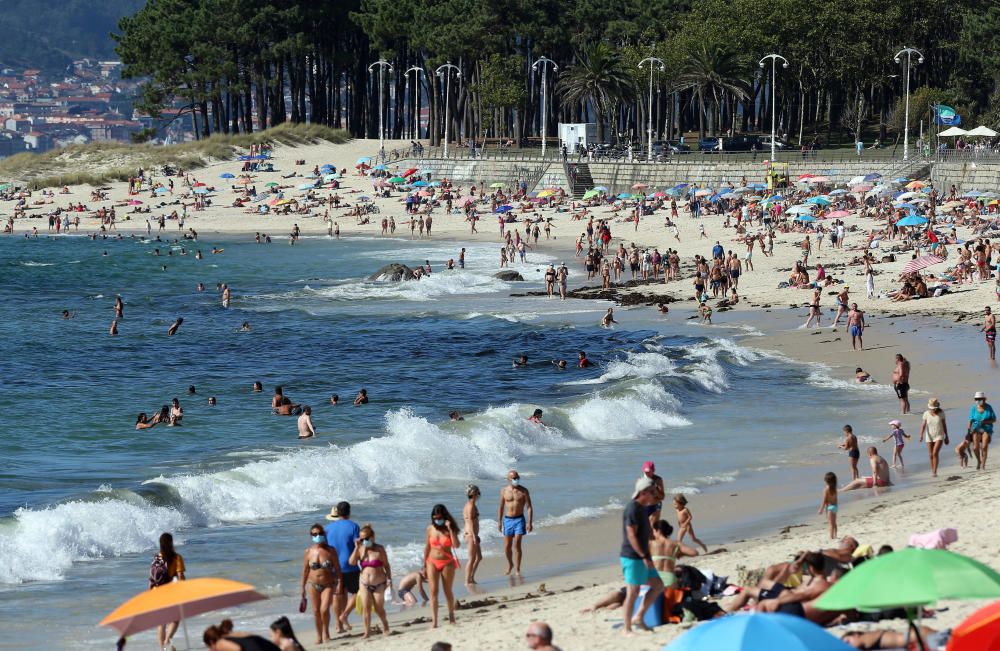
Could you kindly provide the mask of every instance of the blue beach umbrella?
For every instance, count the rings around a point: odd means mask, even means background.
[[[196,194],[207,194],[208,192],[208,188],[206,187],[197,187],[192,191]]]
[[[417,181],[410,184],[414,187],[423,187],[428,186],[428,183],[424,181],[420,180]]]
[[[154,190],[155,195],[156,194],[164,194],[168,192],[168,188],[163,187],[159,187]]]
[[[666,195],[670,196],[675,197],[680,195],[680,191],[676,188],[669,188],[664,191]]]
[[[227,179],[231,179],[236,177],[232,174],[233,173],[226,172],[222,174],[221,173],[220,178]]]
[[[376,165],[373,169],[377,171],[386,171],[387,167],[383,164]]]
[[[783,201],[785,198],[781,195],[773,195],[764,200],[768,203],[772,203],[780,201]]]
[[[296,187],[300,190],[305,190],[312,189],[316,186],[315,185],[314,183],[306,183],[304,184],[300,184],[300,185]]]
[[[604,186],[595,186],[595,187],[591,189],[598,192],[603,192],[607,193],[608,192],[608,188]]]
[[[823,196],[816,196],[818,197],[813,197],[807,200],[806,199],[806,203],[810,203],[812,204],[826,206],[831,204],[830,200]]]
[[[907,227],[916,226],[922,226],[928,223],[928,220],[911,213],[911,214],[896,222],[897,226]]]
[[[495,213],[500,214],[504,214],[513,210],[513,207],[509,205],[503,205],[498,207],[495,211]]]
[[[891,182],[899,184],[905,184],[909,182],[909,179],[905,177],[898,177]]]
[[[763,183],[758,183],[754,182],[756,183],[748,183],[747,186],[748,187],[755,190],[762,190],[767,188],[767,185]]]
[[[808,222],[812,222],[816,219],[810,215],[806,214],[800,214],[794,218],[795,221]]]
[[[872,173],[868,174],[863,177],[865,181],[873,181],[882,178],[882,175],[878,173]]]
[[[849,192],[845,189],[838,189],[828,193],[832,196],[838,196],[847,194]]]
[[[664,651],[704,651],[709,650],[734,651],[849,651],[853,648],[821,627],[804,618],[780,613],[768,614],[741,614],[705,622],[684,633],[664,648]]]
[[[619,199],[628,199],[632,198],[632,195],[628,193],[621,193],[616,197]]]

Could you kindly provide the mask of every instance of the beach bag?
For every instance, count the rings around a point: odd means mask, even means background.
[[[164,585],[170,582],[169,569],[167,563],[161,554],[157,553],[153,558],[150,565],[148,580],[150,589]]]

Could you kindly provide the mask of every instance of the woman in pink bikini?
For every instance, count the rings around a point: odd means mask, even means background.
[[[362,611],[364,630],[363,638],[368,638],[370,634],[371,614],[373,607],[382,623],[382,632],[384,636],[391,635],[384,605],[386,588],[392,588],[391,569],[385,548],[375,542],[375,536],[372,527],[366,524],[360,530],[359,535],[349,561],[351,565],[360,564],[361,568],[358,597]]]
[[[457,523],[444,505],[438,504],[433,507],[431,515],[432,524],[426,528],[426,541],[424,555],[430,591],[430,603],[432,610],[432,628],[438,628],[438,586],[442,586],[447,603],[449,623],[455,624],[455,602],[452,587],[456,570],[460,565],[455,552],[460,545]]]

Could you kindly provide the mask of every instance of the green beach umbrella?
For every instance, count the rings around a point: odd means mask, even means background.
[[[586,200],[587,199],[595,197],[600,195],[600,192],[596,190],[590,190],[586,192],[585,192],[582,198]]]
[[[1000,597],[1000,574],[981,562],[965,556],[944,550],[909,548],[887,554],[868,561],[843,576],[816,603],[816,607],[825,610],[879,610],[891,608],[924,606],[945,599],[984,599]]]
[[[389,179],[389,183],[394,184],[402,184],[407,183],[407,180],[401,177],[394,177]]]
[[[280,185],[276,182],[267,182],[264,187],[276,187]]]

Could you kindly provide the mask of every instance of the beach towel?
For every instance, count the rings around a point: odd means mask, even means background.
[[[957,530],[950,528],[944,528],[932,532],[921,534],[912,534],[909,540],[909,546],[926,549],[947,549],[947,546],[957,541],[958,537]]]

